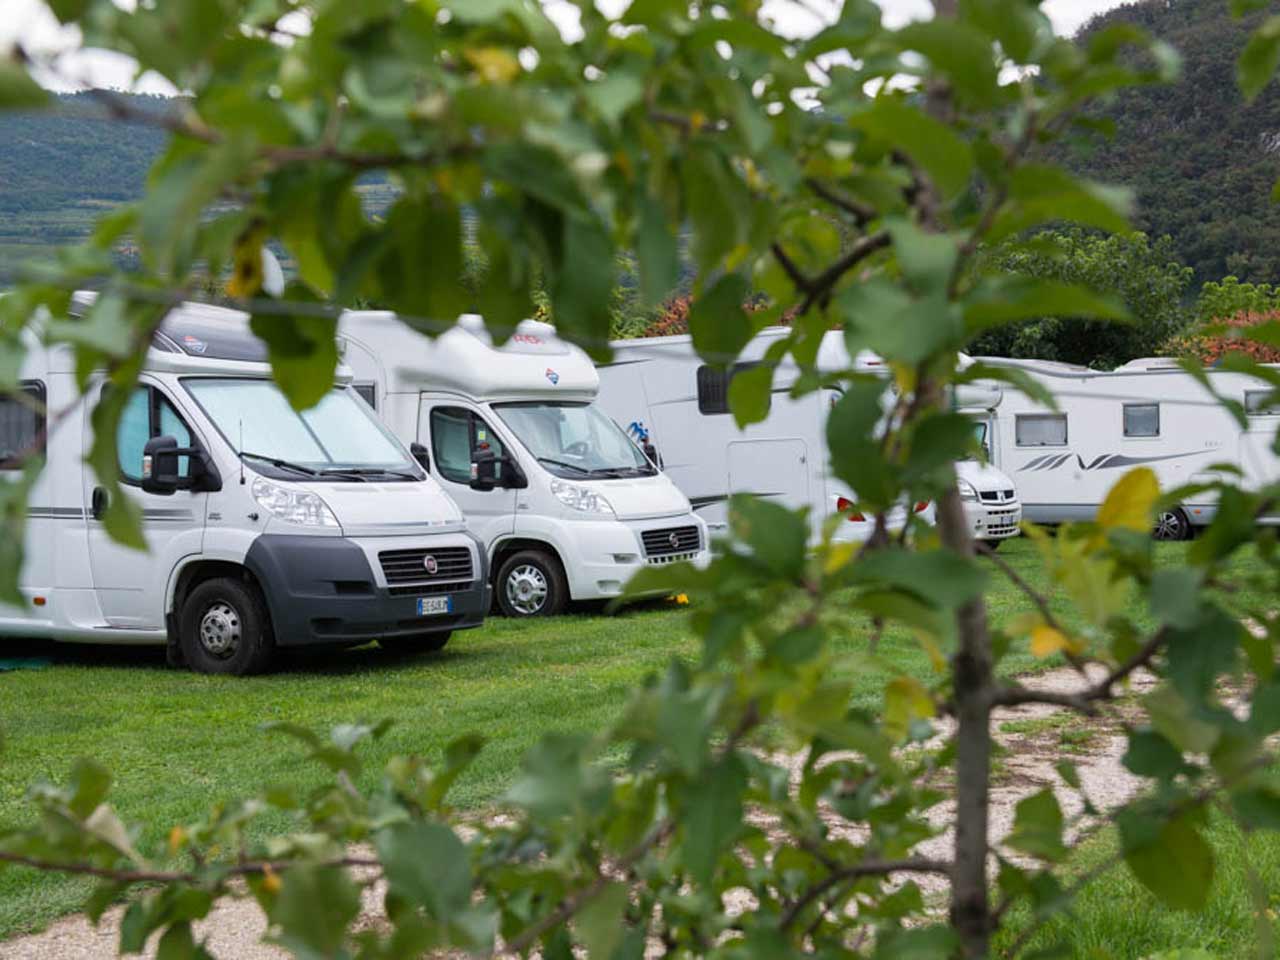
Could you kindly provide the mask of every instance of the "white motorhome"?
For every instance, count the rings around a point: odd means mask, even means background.
[[[684,560],[704,565],[709,559],[707,532],[685,496],[595,403],[600,380],[587,354],[557,338],[550,325],[525,320],[506,344],[496,348],[478,316],[462,316],[456,326],[434,340],[415,332],[389,313],[364,311],[344,313],[339,328],[340,349],[355,374],[355,386],[395,433],[409,443],[459,506],[489,553],[497,602],[506,615],[520,617],[560,613],[568,602],[619,597],[629,579],[641,568]]]
[[[490,603],[485,556],[458,508],[350,387],[350,371],[340,370],[334,387],[313,409],[297,414],[271,380],[263,344],[250,334],[244,315],[213,307],[185,305],[170,312],[150,346],[138,384],[125,401],[117,439],[122,496],[134,501],[149,550],[131,549],[110,538],[102,522],[108,494],[84,458],[93,441],[93,412],[111,388],[97,378],[80,401],[74,354],[66,345],[46,346],[31,334],[21,370],[21,396],[0,396],[0,470],[31,453],[45,458],[45,466],[30,493],[21,584],[23,606],[0,606],[0,636],[34,636],[93,643],[168,644],[170,659],[201,671],[241,674],[265,669],[276,647],[370,643],[405,649],[440,649],[454,631],[480,625]]]
[[[840,394],[829,387],[794,399],[788,395],[801,371],[789,356],[775,369],[769,412],[764,421],[739,430],[728,408],[728,385],[734,373],[762,361],[769,347],[791,331],[777,326],[761,331],[745,348],[732,371],[704,364],[687,335],[615,341],[613,361],[601,366],[600,404],[640,442],[652,442],[661,454],[664,468],[690,499],[714,534],[728,529],[727,501],[732,494],[751,493],[795,508],[810,506],[811,540],[819,539],[826,519],[836,511],[847,513],[850,522],[838,528],[837,539],[861,541],[872,534],[875,520],[852,511],[853,492],[829,472],[825,418]],[[1022,511],[1012,480],[988,464],[968,460],[957,464],[961,492],[974,537],[993,545],[1018,534]],[[816,361],[819,372],[850,370],[851,361],[842,336],[833,330],[822,338]],[[859,355],[855,369],[887,377],[888,371],[873,354]],[[935,505],[921,501],[910,507],[932,523]],[[899,530],[906,521],[905,506],[889,517],[890,528]]]
[[[977,357],[987,364],[1017,368],[1033,377],[1053,395],[1059,408],[1055,413],[1007,384],[994,389],[988,408],[989,449],[993,463],[1016,478],[1027,519],[1046,524],[1093,519],[1107,492],[1123,472],[1141,465],[1153,469],[1163,490],[1220,478],[1214,467],[1227,463],[1240,469],[1244,486],[1254,488],[1280,480],[1280,460],[1271,450],[1280,422],[1280,409],[1268,384],[1245,374],[1212,370],[1207,373],[1215,393],[1244,405],[1249,425],[1244,429],[1204,386],[1169,358],[1138,359],[1110,372],[1056,362]],[[1153,534],[1159,539],[1182,540],[1212,521],[1217,509],[1213,494],[1202,494],[1167,510],[1159,517]]]

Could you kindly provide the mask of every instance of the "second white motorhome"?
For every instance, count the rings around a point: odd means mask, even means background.
[[[1142,465],[1155,471],[1163,490],[1220,478],[1217,465],[1238,467],[1244,487],[1255,489],[1280,479],[1280,460],[1272,450],[1280,420],[1280,407],[1269,384],[1245,374],[1211,369],[1207,375],[1215,393],[1243,405],[1248,419],[1244,429],[1209,390],[1169,358],[1135,360],[1111,372],[1054,362],[980,357],[983,363],[1013,367],[1033,377],[1053,395],[1059,409],[1051,410],[1006,384],[994,389],[987,407],[988,445],[993,463],[1016,478],[1028,520],[1048,524],[1091,519],[1122,472]],[[1218,508],[1211,492],[1170,507],[1158,517],[1154,534],[1158,539],[1182,540],[1211,522]]]
[[[727,501],[732,494],[754,494],[794,508],[810,507],[811,540],[819,539],[826,519],[836,512],[846,513],[850,522],[839,527],[837,539],[864,540],[874,531],[874,520],[853,511],[854,494],[830,472],[826,436],[826,415],[840,395],[830,387],[794,399],[788,394],[800,372],[790,357],[775,369],[769,412],[764,421],[739,430],[728,407],[728,386],[734,372],[762,360],[771,344],[791,333],[786,327],[764,329],[747,345],[733,371],[707,365],[697,355],[688,335],[615,341],[613,362],[601,366],[600,404],[640,442],[653,441],[662,457],[664,469],[688,496],[714,534],[728,530]],[[1018,534],[1022,510],[1013,481],[989,464],[966,460],[957,465],[960,489],[974,537],[993,545]],[[820,372],[850,370],[851,362],[842,336],[834,331],[824,336],[816,359]],[[857,369],[887,377],[889,371],[870,354],[858,357]],[[935,508],[932,503],[920,502],[909,506],[932,523]],[[906,521],[906,506],[888,518],[891,529],[899,529]]]
[[[495,348],[479,317],[469,316],[434,340],[412,330],[389,312],[354,311],[343,314],[338,337],[345,361],[355,372],[355,385],[394,432],[408,443],[459,506],[491,556],[497,602],[506,615],[524,617],[559,613],[569,601],[620,597],[629,579],[642,568],[685,560],[704,565],[709,559],[707,530],[684,495],[595,403],[600,381],[587,354],[557,338],[549,325],[526,320],[505,345]]]

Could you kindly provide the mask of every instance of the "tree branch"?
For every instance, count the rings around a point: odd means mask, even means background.
[[[61,863],[0,850],[0,862],[27,867],[45,872],[89,876],[124,883],[180,883],[195,885],[207,882],[208,878],[195,873],[181,871],[123,870],[81,862]],[[249,861],[219,868],[224,876],[260,875],[269,872],[282,873],[296,866],[312,865],[305,861]],[[317,865],[324,867],[356,867],[379,868],[383,865],[376,858],[344,857],[321,862]]]
[[[886,231],[882,231],[860,239],[838,260],[811,281],[804,300],[798,312],[803,316],[816,303],[822,302],[829,298],[831,291],[847,272],[872,255],[890,245],[890,236]]]
[[[1155,634],[1133,655],[1115,668],[1101,681],[1077,692],[1063,694],[1034,690],[1020,684],[1007,685],[994,690],[991,697],[991,706],[1009,707],[1037,703],[1067,707],[1089,714],[1096,712],[1094,704],[1099,701],[1114,699],[1113,687],[1126,679],[1136,670],[1149,664],[1161,650],[1168,641],[1168,629],[1164,628]]]
[[[857,879],[874,876],[885,876],[895,873],[925,873],[950,875],[952,866],[949,862],[926,858],[910,858],[899,860],[877,860],[865,861],[835,870],[811,887],[787,908],[780,920],[780,929],[785,930],[791,927],[805,910],[835,886]]]
[[[877,214],[874,208],[855,199],[813,177],[808,177],[804,182],[814,193],[834,206],[851,215],[859,227],[864,227],[876,218]]]

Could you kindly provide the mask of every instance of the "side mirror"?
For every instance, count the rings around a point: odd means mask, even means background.
[[[410,445],[410,454],[419,465],[429,473],[431,468],[429,451],[422,443],[415,442]]]
[[[663,465],[659,452],[654,444],[647,439],[642,446],[642,451],[654,466],[661,469]]]
[[[171,494],[177,490],[179,485],[179,461],[177,440],[171,436],[162,436],[148,440],[144,448],[141,467],[141,485],[144,492],[164,495]]]
[[[498,462],[493,450],[485,448],[476,451],[471,464],[471,475],[469,485],[471,489],[483,492],[491,491],[497,486]]]

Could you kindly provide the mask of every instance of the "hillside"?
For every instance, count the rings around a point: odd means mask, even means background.
[[[1184,76],[1178,84],[1129,90],[1094,114],[1115,124],[1115,137],[1097,147],[1071,149],[1069,161],[1077,170],[1099,180],[1126,184],[1138,192],[1139,226],[1154,237],[1169,233],[1182,260],[1195,269],[1198,281],[1215,280],[1230,274],[1257,282],[1280,280],[1280,206],[1271,201],[1272,190],[1280,174],[1280,82],[1273,82],[1253,105],[1245,105],[1235,83],[1235,61],[1261,14],[1238,21],[1230,17],[1225,0],[1139,0],[1098,16],[1082,29],[1086,37],[1118,23],[1135,23],[1172,44],[1184,56]],[[1280,12],[1280,2],[1271,2],[1269,12]]]

